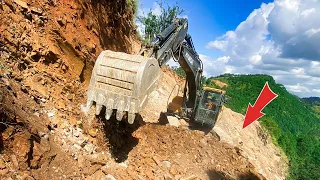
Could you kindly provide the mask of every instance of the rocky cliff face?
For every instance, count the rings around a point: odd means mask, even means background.
[[[239,149],[239,153],[243,156],[247,158],[249,162],[253,164],[253,165],[259,173],[268,179],[285,179],[287,171],[287,161],[286,157],[280,148],[276,147],[272,142],[270,135],[262,130],[260,123],[256,121],[249,126],[242,130],[242,128],[244,117],[243,115],[232,111],[231,109],[225,108],[222,112],[221,118],[216,124],[213,130],[218,136],[221,142],[225,142]]]
[[[140,47],[133,23],[133,11],[130,3],[123,1],[93,1],[88,0],[84,1],[72,0],[68,1],[46,0],[42,1],[28,0],[2,0],[0,4],[0,130],[1,137],[0,180],[7,177],[20,178],[33,177],[37,179],[52,179],[67,178],[62,175],[78,173],[77,162],[57,145],[53,134],[55,128],[62,128],[71,127],[81,120],[79,106],[85,101],[86,87],[91,75],[91,70],[97,57],[102,50],[107,49],[131,53],[137,52]],[[91,143],[86,148],[90,150]],[[55,172],[59,166],[59,173]]]
[[[139,51],[139,42],[135,33],[135,28],[132,22],[133,18],[132,6],[124,1],[62,1],[48,0],[44,1],[20,0],[8,0],[2,1],[0,9],[1,17],[1,25],[0,29],[1,35],[1,48],[2,60],[9,64],[16,73],[23,72],[28,69],[38,69],[54,73],[65,76],[69,75],[71,79],[85,81],[91,75],[90,71],[97,56],[103,49],[107,49],[129,53],[133,53]]]

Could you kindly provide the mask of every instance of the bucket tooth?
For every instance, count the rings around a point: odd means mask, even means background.
[[[124,111],[123,113],[124,107],[124,100],[118,100],[119,102],[117,106],[116,119],[119,121],[121,121],[123,117]]]
[[[117,106],[117,110],[119,111],[123,111],[124,109],[124,100],[119,100],[119,102]]]
[[[131,113],[128,113],[128,122],[129,124],[133,124],[135,119],[135,114]]]
[[[102,109],[102,105],[98,104],[96,104],[96,110],[95,114],[98,115],[99,115]]]
[[[123,111],[121,111],[117,110],[116,115],[116,119],[119,121],[121,121],[123,116]]]
[[[112,109],[106,109],[105,118],[107,120],[109,120],[112,114]]]
[[[87,103],[85,104],[87,105],[81,105],[81,109],[86,115],[87,113],[90,109],[93,103],[93,101],[88,99]]]
[[[106,105],[106,109],[110,109],[112,112],[112,109],[116,109],[114,107],[114,100],[110,98],[109,100],[108,98],[108,101]]]

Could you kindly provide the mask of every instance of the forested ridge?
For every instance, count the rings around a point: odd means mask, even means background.
[[[320,179],[320,119],[317,115],[312,104],[305,101],[294,95],[289,93],[283,85],[276,83],[272,76],[266,75],[242,75],[224,74],[224,75],[209,78],[203,81],[209,86],[218,87],[212,80],[217,80],[229,84],[221,88],[225,89],[229,100],[226,106],[239,113],[245,115],[249,102],[253,105],[257,98],[265,83],[268,82],[270,87],[278,96],[278,97],[262,110],[266,115],[259,120],[265,130],[269,131],[275,144],[281,147],[289,159],[289,170],[288,179]]]
[[[309,97],[307,98],[302,98],[303,101],[312,108],[313,112],[314,110],[315,112],[320,119],[320,97]]]

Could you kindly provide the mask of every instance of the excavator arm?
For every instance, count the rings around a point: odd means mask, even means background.
[[[201,80],[203,68],[202,62],[194,49],[189,43],[190,42],[186,41],[181,44],[181,48],[180,49],[175,55],[175,56],[183,70],[185,71],[186,75],[186,82],[184,90],[182,109],[183,116],[192,118],[197,107],[199,100],[200,93],[201,89]]]
[[[200,93],[202,72],[203,68],[202,63],[194,47],[191,36],[187,33],[188,29],[188,23],[187,19],[181,18],[176,20],[160,34],[156,38],[153,42],[153,50],[150,56],[151,56],[157,59],[160,67],[171,59],[174,58],[180,65],[186,73],[186,85],[184,91],[184,95],[183,104],[182,108],[185,115],[189,114],[195,110],[198,101],[198,97]]]
[[[99,115],[103,105],[106,109],[105,117],[107,121],[114,112],[116,115],[116,119],[120,121],[125,117],[128,117],[128,121],[131,125],[134,121],[135,115],[143,109],[147,102],[149,94],[153,91],[157,84],[160,74],[160,67],[173,58],[179,63],[186,73],[186,86],[184,92],[184,103],[183,107],[185,114],[192,113],[196,108],[199,95],[202,70],[202,63],[198,55],[195,50],[191,37],[187,32],[188,26],[188,20],[183,18],[178,18],[160,34],[157,35],[151,46],[151,50],[145,52],[141,52],[140,55],[130,55],[125,53],[109,51],[109,50],[101,52],[94,66],[88,90],[86,106],[82,106],[82,110],[85,112],[89,110],[91,106],[95,103],[96,107],[96,114]]]
[[[183,116],[192,118],[197,107],[199,99],[201,86],[201,80],[203,68],[202,62],[199,57],[197,53],[193,44],[191,36],[187,33],[188,27],[188,23],[187,19],[180,18],[182,19],[177,19],[167,28],[155,39],[153,47],[153,53],[150,55],[155,57],[158,61],[160,67],[167,62],[169,59],[174,58],[180,65],[186,74],[186,82],[183,99],[182,110]]]

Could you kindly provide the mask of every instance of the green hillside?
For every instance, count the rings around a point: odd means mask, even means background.
[[[239,113],[245,114],[248,106],[249,101],[253,105],[264,85],[268,81],[271,89],[279,95],[279,96],[262,111],[267,114],[259,120],[264,128],[269,131],[273,139],[274,143],[281,147],[287,156],[290,162],[289,175],[288,179],[320,179],[320,119],[306,102],[305,103],[299,98],[289,93],[282,84],[276,84],[275,80],[270,76],[266,75],[238,75],[226,74],[213,78],[229,84],[225,87],[229,100],[226,106]],[[209,80],[205,81],[213,86],[217,86]]]
[[[311,107],[314,112],[316,113],[319,118],[320,118],[320,97],[310,97],[306,98],[302,98],[303,103],[304,102]]]

